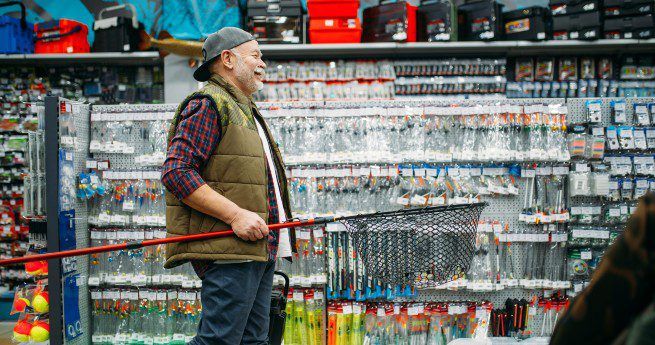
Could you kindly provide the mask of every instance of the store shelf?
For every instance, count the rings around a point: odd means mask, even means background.
[[[161,60],[158,52],[152,51],[146,52],[116,53],[94,53],[72,54],[27,54],[5,55],[0,55],[0,63],[28,65],[42,64],[45,65],[67,65],[73,63],[100,63],[103,65],[145,65],[159,64]]]
[[[646,40],[622,39],[620,40],[573,41],[552,41],[538,42],[516,41],[474,42],[427,42],[405,43],[371,43],[337,44],[262,44],[261,49],[266,58],[273,59],[351,58],[407,58],[453,56],[474,54],[478,56],[518,56],[526,54],[546,54],[555,55],[578,54],[611,54],[625,52],[655,52],[655,39]],[[30,54],[0,55],[0,63],[31,65],[35,64],[62,65],[73,63],[101,63],[105,65],[132,65],[157,64],[161,62],[158,52],[146,52],[116,53],[52,54]]]
[[[404,57],[408,58],[454,56],[472,54],[479,56],[518,56],[528,54],[548,54],[552,55],[581,54],[609,54],[625,52],[655,52],[655,39],[648,40],[623,39],[619,40],[573,41],[551,41],[539,42],[517,41],[477,42],[442,42],[392,43],[331,44],[309,44],[295,45],[291,44],[275,45],[260,45],[265,58],[272,59],[346,58],[393,58]]]

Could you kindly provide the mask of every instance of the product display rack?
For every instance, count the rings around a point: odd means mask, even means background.
[[[28,249],[28,226],[24,215],[20,210],[24,202],[23,176],[27,169],[27,131],[35,125],[35,120],[40,107],[34,104],[6,102],[2,110],[4,114],[2,124],[4,128],[0,133],[2,140],[0,154],[2,161],[0,168],[2,176],[0,199],[2,211],[1,239],[2,251],[2,256],[6,258],[25,255]],[[31,279],[21,267],[7,267],[2,269],[2,281],[11,289]],[[10,99],[7,94],[0,93],[0,99]]]
[[[610,175],[610,182],[617,178],[626,178],[633,183],[629,191],[630,196],[615,200],[608,195],[575,196],[571,198],[571,207],[577,207],[582,210],[588,206],[601,207],[602,213],[596,217],[592,216],[590,221],[575,226],[571,225],[578,239],[586,240],[585,244],[574,246],[583,249],[589,248],[588,253],[594,256],[588,260],[584,258],[577,258],[589,262],[589,271],[586,277],[582,277],[573,282],[573,293],[580,292],[589,282],[589,276],[598,263],[596,251],[602,254],[608,246],[601,241],[607,239],[608,234],[610,243],[613,239],[613,234],[622,232],[628,217],[635,210],[637,195],[635,195],[638,188],[636,180],[640,179],[651,181],[654,175],[651,165],[647,163],[641,166],[645,172],[637,172],[638,162],[631,162],[632,167],[628,172],[616,171],[616,164],[607,159],[611,157],[644,157],[652,160],[655,155],[649,145],[648,149],[610,150],[608,128],[623,126],[648,129],[653,125],[650,104],[655,103],[655,98],[592,98],[590,99],[573,99],[568,102],[572,117],[572,123],[587,124],[589,128],[587,132],[589,136],[599,136],[605,139],[605,151],[602,158],[574,157],[571,162],[572,172],[593,173],[606,173]],[[638,124],[635,112],[635,105],[642,105],[648,108],[649,119],[647,124]],[[614,109],[614,103],[623,103],[625,107],[625,120],[618,124],[615,120]],[[625,205],[621,209],[621,219],[610,222],[606,221],[610,213],[610,209],[617,205]],[[599,117],[596,121],[590,121],[590,106],[593,102],[599,105]],[[594,127],[602,129],[602,135],[594,131]],[[653,186],[648,184],[646,190],[653,190]],[[606,165],[607,170],[598,170]],[[600,245],[593,242],[600,239]],[[611,195],[613,187],[609,187]],[[574,237],[573,230],[570,235]],[[645,165],[649,167],[644,169]]]
[[[79,203],[66,207],[61,201],[63,188],[59,193],[53,186],[63,186],[72,181],[63,179],[61,162],[63,155],[76,165],[76,169],[81,169],[84,161],[79,159],[87,154],[88,148],[85,144],[88,137],[88,105],[56,97],[48,96],[44,100],[45,158],[45,170],[46,182],[50,192],[45,194],[47,251],[52,252],[79,247],[86,247],[88,244],[82,231],[86,226],[85,204]],[[71,338],[70,344],[84,343],[78,334],[84,330],[87,317],[87,290],[78,277],[86,275],[88,258],[69,258],[67,259],[53,259],[48,261],[49,272],[48,277],[48,292],[53,297],[49,302],[50,344],[63,344],[66,338]],[[77,129],[77,141],[67,134],[60,132],[61,113],[67,113]],[[64,310],[79,309],[79,323],[65,326]],[[66,285],[72,283],[80,288],[78,301],[70,300],[65,296],[70,292]],[[65,249],[60,239],[68,240],[62,228],[74,232],[75,246],[71,248],[69,243]],[[65,218],[66,209],[71,206],[77,216]],[[71,228],[72,223],[75,227]]]

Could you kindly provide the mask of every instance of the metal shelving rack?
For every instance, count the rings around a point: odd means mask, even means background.
[[[43,64],[50,65],[68,65],[72,63],[93,63],[105,65],[154,65],[162,63],[158,52],[154,51],[146,51],[144,52],[116,53],[92,53],[70,54],[24,54],[4,55],[0,54],[0,63],[6,64],[23,65]]]
[[[487,56],[519,56],[527,54],[537,55],[541,54],[556,55],[586,54],[601,55],[624,53],[655,52],[655,39],[645,40],[630,39],[610,40],[603,39],[595,41],[550,41],[540,42],[518,41],[464,42],[372,43],[348,44],[300,44],[260,45],[263,55],[268,59],[317,59],[340,58],[407,58],[453,56],[464,55]]]
[[[58,164],[59,146],[59,97],[47,96],[45,101],[45,173],[47,186],[59,186],[59,168]],[[48,289],[50,296],[56,296],[59,298],[51,298],[49,310],[50,336],[50,345],[57,345],[63,344],[63,320],[62,285],[62,274],[61,259],[52,259],[48,261],[49,272],[48,277]],[[59,194],[50,189],[46,194],[47,226],[47,252],[53,252],[60,251],[58,210],[59,200]]]
[[[634,39],[623,39],[613,40],[604,39],[595,41],[547,41],[541,42],[519,41],[463,42],[369,43],[341,44],[261,44],[261,50],[267,59],[312,59],[343,58],[407,58],[468,55],[483,56],[519,56],[527,54],[536,55],[540,54],[557,55],[584,54],[603,55],[623,53],[655,52],[655,39],[642,40]],[[0,63],[15,64],[36,64],[63,65],[73,63],[94,63],[126,65],[159,64],[162,60],[156,51],[117,53],[50,54],[30,54],[0,55]]]

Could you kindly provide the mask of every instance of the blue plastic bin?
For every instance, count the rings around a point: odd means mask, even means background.
[[[17,19],[4,15],[0,16],[0,54],[30,54],[34,52],[34,24],[26,22],[26,10],[24,5],[19,1],[8,1],[0,4],[0,7],[13,6],[21,6],[21,19]]]
[[[34,33],[32,24],[28,23],[26,28],[22,28],[21,20],[4,15],[0,16],[0,54],[31,54],[34,50],[33,37]]]

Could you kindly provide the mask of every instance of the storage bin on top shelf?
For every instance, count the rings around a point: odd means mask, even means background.
[[[38,54],[59,53],[86,53],[90,52],[90,48],[88,40],[88,27],[84,24],[74,20],[66,19],[61,19],[35,24],[34,29],[36,35],[34,47],[34,52]]]
[[[310,19],[329,18],[357,18],[359,7],[359,0],[307,0],[307,8]]]
[[[0,3],[0,7],[17,6],[21,6],[21,18],[17,19],[6,15],[0,15],[0,54],[32,54],[34,49],[33,42],[34,33],[32,24],[26,21],[26,14],[25,7],[21,2],[15,1],[7,1],[9,2]]]

